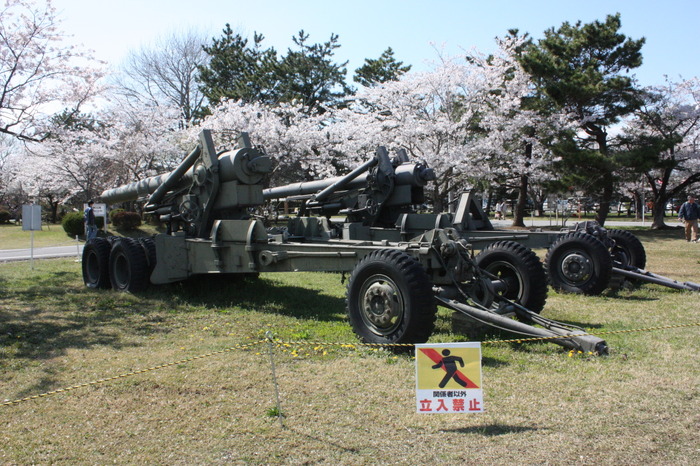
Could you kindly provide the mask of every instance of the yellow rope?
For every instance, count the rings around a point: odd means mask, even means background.
[[[265,341],[265,339],[245,345],[238,345],[221,350],[188,358],[173,362],[163,364],[114,376],[88,382],[47,392],[11,401],[0,402],[0,406],[7,406],[16,404],[27,401],[67,392],[80,388],[96,385],[107,382],[168,367],[185,363],[224,353],[230,352],[236,349],[242,349],[259,344]]]
[[[71,391],[81,388],[100,384],[181,364],[205,358],[230,352],[237,349],[245,349],[269,341],[273,342],[279,345],[314,345],[337,346],[352,348],[358,346],[381,347],[413,347],[415,344],[394,344],[364,343],[360,342],[354,343],[321,342],[317,341],[285,341],[270,339],[258,341],[243,345],[237,345],[224,349],[148,368],[88,382],[15,400],[2,402],[0,406],[7,406]],[[700,323],[691,323],[636,329],[596,332],[595,335],[629,333],[700,326]],[[506,340],[488,340],[481,343],[485,345],[504,343],[542,341],[560,338],[567,338],[593,334],[587,333],[546,337],[521,338]]]
[[[481,342],[484,345],[491,344],[519,342],[548,341],[546,340],[577,337],[591,335],[595,336],[599,335],[638,332],[687,327],[700,326],[700,323],[693,323],[689,324],[683,324],[635,329],[612,331],[604,331],[592,333],[585,332],[576,334],[560,335],[545,337],[536,337],[520,338],[504,340],[489,340]],[[374,343],[367,343],[359,342],[350,344],[346,343],[326,342],[303,340],[305,341],[286,341],[274,339],[274,342],[281,345],[296,345],[300,346],[311,345],[339,346],[350,347],[360,346],[379,347],[411,347],[416,346],[413,344]]]

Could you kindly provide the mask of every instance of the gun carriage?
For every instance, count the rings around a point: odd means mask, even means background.
[[[199,275],[297,271],[350,272],[346,309],[352,328],[362,341],[381,344],[426,342],[433,332],[438,304],[467,316],[469,320],[528,336],[559,337],[550,341],[577,350],[606,353],[605,341],[585,334],[584,330],[539,316],[547,296],[545,269],[533,251],[521,243],[550,246],[546,264],[563,268],[563,278],[577,286],[591,277],[612,273],[614,257],[628,261],[643,255],[633,240],[605,244],[605,230],[590,224],[569,233],[527,234],[488,231],[490,224],[468,192],[463,195],[455,214],[415,214],[415,206],[424,203],[423,188],[435,175],[425,164],[412,163],[401,150],[392,159],[382,146],[373,157],[347,175],[330,179],[263,189],[262,181],[272,168],[272,160],[251,144],[247,134],[241,134],[235,149],[217,153],[209,130],[201,132],[198,145],[173,172],[105,191],[100,199],[108,204],[137,200],[145,201],[144,212],[155,216],[168,225],[168,232],[146,239],[98,238],[87,243],[83,255],[83,278],[88,287],[138,292],[150,284],[167,284]],[[275,198],[302,201],[298,215],[290,219],[286,227],[269,228],[250,211]],[[475,258],[472,245],[485,246]],[[344,221],[332,221],[339,215]]]
[[[519,295],[526,307],[540,309],[539,302],[531,301],[531,297],[539,294],[537,287],[519,274],[520,267],[513,265],[514,257],[525,254],[516,244],[522,245],[526,249],[547,249],[544,265],[548,283],[558,291],[591,295],[597,295],[608,289],[618,289],[627,281],[634,283],[653,283],[680,290],[700,291],[700,283],[680,282],[645,270],[646,256],[644,247],[637,237],[625,230],[604,228],[594,221],[579,222],[572,227],[550,232],[538,230],[499,231],[495,229],[470,191],[462,192],[454,213],[416,214],[410,208],[423,202],[422,189],[417,196],[408,194],[407,187],[395,186],[386,180],[383,189],[391,193],[384,202],[361,195],[352,187],[368,185],[367,177],[352,173],[347,176],[266,189],[264,193],[265,200],[283,199],[303,202],[299,215],[313,214],[328,217],[340,215],[344,219],[334,224],[335,234],[346,239],[381,241],[405,241],[433,228],[452,228],[476,250],[481,251],[476,257],[477,264],[488,272],[517,276],[522,288]],[[398,158],[407,164],[406,152],[400,151]],[[369,185],[374,181],[370,176]]]

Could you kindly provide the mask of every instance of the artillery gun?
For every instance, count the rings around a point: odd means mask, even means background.
[[[645,270],[646,256],[643,244],[631,233],[624,230],[603,228],[595,221],[579,222],[571,228],[554,231],[500,231],[495,229],[470,191],[462,193],[454,213],[416,214],[413,207],[424,202],[422,189],[400,182],[416,173],[397,172],[396,181],[385,173],[391,174],[391,166],[386,161],[386,168],[378,167],[374,173],[363,174],[367,164],[361,166],[347,176],[266,189],[263,194],[266,201],[280,199],[303,202],[299,215],[313,214],[328,217],[341,215],[343,220],[331,224],[335,235],[347,240],[390,241],[405,241],[433,228],[452,228],[475,249],[480,251],[476,258],[477,266],[500,278],[511,277],[510,296],[531,310],[538,311],[542,309],[546,292],[545,281],[540,281],[540,274],[526,274],[522,271],[535,266],[529,265],[531,249],[548,249],[544,263],[547,280],[555,290],[566,292],[597,295],[609,288],[618,290],[625,281],[653,283],[681,290],[700,291],[700,283],[680,282]],[[409,162],[405,152],[400,150],[397,159],[403,164]],[[418,174],[428,169],[419,165]],[[379,159],[389,159],[384,153]]]
[[[164,284],[184,280],[196,275],[228,274],[233,275],[288,271],[351,272],[347,290],[347,314],[354,331],[362,341],[375,344],[420,343],[427,341],[434,329],[438,304],[466,315],[468,319],[527,336],[548,337],[553,342],[572,349],[601,354],[608,352],[605,340],[585,334],[584,330],[539,316],[547,295],[543,267],[533,252],[516,243],[504,241],[494,262],[499,265],[487,271],[476,265],[470,246],[447,217],[423,217],[412,212],[411,205],[422,202],[424,185],[435,176],[427,166],[408,162],[402,152],[391,160],[385,148],[379,148],[371,159],[348,175],[314,185],[305,183],[263,191],[262,179],[272,168],[271,159],[251,145],[248,136],[242,133],[234,150],[216,153],[210,131],[203,130],[196,147],[173,172],[103,192],[101,200],[109,204],[132,200],[145,201],[145,211],[167,223],[167,232],[142,240],[123,238],[96,238],[85,244],[82,264],[84,281],[88,287],[138,292],[150,284]],[[291,219],[286,227],[267,230],[262,220],[251,214],[251,209],[276,196],[292,196],[306,196],[301,215]],[[329,216],[342,212],[350,221],[336,226]],[[398,235],[394,240],[383,236],[391,231]],[[308,216],[313,211],[324,216]]]

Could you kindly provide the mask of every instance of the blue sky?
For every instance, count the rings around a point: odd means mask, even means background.
[[[303,28],[313,42],[325,42],[332,32],[338,34],[341,47],[336,54],[338,62],[348,60],[349,75],[368,58],[376,58],[389,46],[394,49],[395,57],[417,70],[427,69],[437,56],[436,47],[451,55],[476,47],[485,53],[494,50],[494,37],[503,35],[512,27],[539,39],[549,27],[558,27],[564,22],[604,20],[607,14],[621,13],[623,34],[635,39],[646,37],[646,43],[643,49],[644,64],[634,72],[642,85],[663,84],[665,74],[674,79],[700,77],[700,2],[696,0],[610,0],[606,1],[534,0],[503,1],[411,0],[360,0],[340,2],[331,0],[186,0],[130,0],[108,1],[84,0],[53,0],[63,22],[63,29],[74,36],[73,40],[94,50],[97,56],[115,65],[120,63],[129,51],[176,32],[193,28],[211,37],[220,37],[222,28],[229,22],[235,31],[251,36],[254,30],[266,36],[263,45],[272,46],[282,52],[293,45],[291,37]]]

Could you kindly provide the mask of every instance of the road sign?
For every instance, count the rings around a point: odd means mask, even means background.
[[[105,217],[107,214],[106,204],[104,203],[94,203],[92,207],[93,207],[93,211],[96,216],[100,216]]]
[[[42,230],[41,213],[41,206],[32,204],[33,205],[22,205],[22,229],[26,231],[38,231]]]
[[[481,370],[481,350],[479,342],[427,344],[416,345],[416,400],[418,413],[466,413],[483,412],[483,396]]]
[[[22,229],[25,231],[30,231],[30,266],[32,270],[34,269],[33,264],[34,242],[34,231],[42,231],[41,218],[41,205],[30,204],[32,205],[22,205]]]

